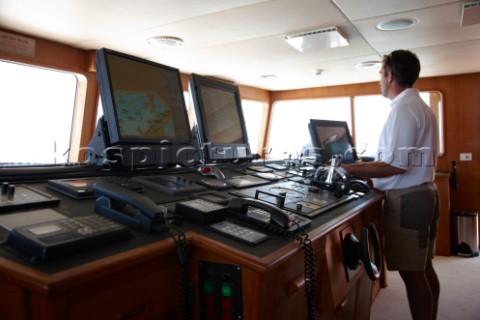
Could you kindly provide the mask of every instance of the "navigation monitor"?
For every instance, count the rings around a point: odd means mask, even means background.
[[[114,146],[129,154],[122,155],[134,160],[123,159],[124,164],[139,166],[153,166],[169,164],[177,162],[183,162],[192,156],[193,141],[188,120],[179,70],[171,67],[104,48],[97,51],[96,62],[97,75],[104,115],[99,125],[103,122],[106,148]],[[185,150],[189,155],[183,154]]]
[[[316,152],[321,155],[323,165],[324,164],[328,164],[333,155],[341,155],[343,159],[342,163],[352,163],[358,160],[358,157],[349,130],[348,125],[346,121],[338,121],[326,120],[310,119],[309,128],[312,144]]]
[[[245,161],[253,159],[249,144],[241,103],[239,90],[237,86],[215,79],[196,74],[192,74],[190,82],[190,89],[192,94],[197,122],[197,136],[203,155],[205,161],[215,162],[230,161]]]

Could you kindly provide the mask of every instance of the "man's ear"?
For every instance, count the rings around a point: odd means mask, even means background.
[[[392,72],[390,71],[389,73],[388,71],[387,78],[388,83],[392,83],[394,81],[394,77]]]

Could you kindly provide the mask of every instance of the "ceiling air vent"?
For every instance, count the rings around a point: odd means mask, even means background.
[[[318,29],[284,36],[285,41],[300,52],[304,52],[314,50],[326,48],[330,48],[348,45],[348,40],[340,30],[336,27],[327,27],[329,28]]]

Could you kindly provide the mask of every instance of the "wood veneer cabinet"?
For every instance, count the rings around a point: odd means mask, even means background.
[[[267,256],[260,258],[255,257],[245,252],[238,251],[228,246],[208,238],[195,236],[194,243],[194,264],[204,261],[211,261],[221,263],[238,265],[242,267],[243,307],[243,319],[260,320],[272,319],[276,320],[307,319],[307,314],[303,277],[304,267],[304,254],[297,242],[293,242]],[[316,278],[317,282],[316,307],[321,319],[369,319],[371,302],[375,293],[379,290],[380,280],[375,283],[370,280],[361,265],[354,273],[354,277],[347,279],[340,233],[347,227],[352,228],[359,239],[363,227],[370,223],[375,223],[379,235],[382,235],[381,222],[381,217],[383,206],[383,195],[377,194],[369,200],[338,214],[335,218],[313,230],[309,234],[316,255]],[[197,296],[197,302],[202,298]]]
[[[17,320],[114,319],[180,319],[182,315],[179,299],[181,269],[178,263],[173,240],[168,238],[56,272],[44,272],[36,268],[0,257],[0,318]],[[189,262],[191,279],[197,287],[193,318],[200,319],[198,284],[199,280],[198,266],[202,261],[238,265],[241,269],[242,319],[260,320],[273,319],[306,319],[306,298],[304,288],[304,252],[297,241],[286,239],[277,239],[282,245],[267,254],[260,254],[230,245],[228,241],[222,241],[217,237],[210,237],[195,229],[186,233],[190,246]],[[352,202],[325,214],[321,224],[316,224],[308,231],[315,252],[317,285],[316,308],[322,319],[368,319],[372,297],[373,282],[366,278],[363,267],[359,268],[351,279],[347,279],[339,231],[351,226],[358,237],[362,227],[371,222],[379,223],[381,217],[383,197],[380,193],[371,192],[366,198]]]
[[[175,256],[173,242],[168,239],[163,241],[70,269],[49,275],[4,259],[0,257],[0,320],[41,319],[47,320],[61,319],[163,319],[178,319],[180,312],[178,308],[180,269]]]
[[[321,309],[320,319],[369,319],[370,315],[370,303],[376,295],[385,279],[383,272],[381,278],[375,282],[369,279],[362,265],[355,269],[351,270],[345,267],[344,256],[342,250],[342,239],[349,233],[353,233],[357,239],[361,239],[362,229],[366,227],[369,223],[373,223],[376,227],[380,243],[382,248],[382,236],[383,232],[381,215],[383,203],[382,201],[377,201],[363,210],[362,214],[351,218],[339,225],[333,230],[326,235],[324,249],[325,253],[325,257],[322,262],[321,275],[318,286],[320,292],[319,299],[320,311]],[[372,248],[370,260],[374,260]]]
[[[450,185],[449,180],[450,176],[449,173],[436,173],[435,178],[435,183],[439,192],[440,198],[440,208],[438,228],[438,233],[436,245],[436,254],[443,256],[451,256],[450,214]]]

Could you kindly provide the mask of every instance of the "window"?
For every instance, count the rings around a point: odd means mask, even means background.
[[[242,100],[242,108],[249,141],[250,149],[252,153],[260,153],[261,150],[258,150],[260,144],[260,140],[262,136],[265,110],[266,108],[266,104],[262,102],[258,101],[248,100]]]
[[[354,111],[355,127],[354,132],[352,132],[357,153],[359,157],[375,157],[377,151],[379,136],[390,111],[389,100],[381,95],[371,95],[369,96],[358,96],[354,98]]]
[[[269,158],[278,159],[282,159],[290,157],[295,158],[300,157],[303,148],[310,143],[310,137],[308,127],[309,119],[338,120],[347,121],[351,130],[351,117],[350,98],[346,97],[339,98],[278,101],[273,104],[272,115],[269,136],[269,142],[267,146],[267,154],[270,150]]]
[[[255,154],[260,143],[260,139],[262,135],[264,114],[266,108],[266,104],[262,102],[258,101],[248,100],[242,100],[242,108],[244,115],[251,152]],[[189,122],[192,128],[194,127],[196,120],[193,105],[189,91],[184,91],[184,96],[186,104],[187,111],[189,116]],[[101,99],[99,99],[99,104],[97,110],[97,114],[96,118],[98,122],[98,120],[103,114]]]
[[[351,112],[350,97],[309,99],[301,100],[278,101],[273,104],[272,115],[269,136],[269,141],[266,148],[267,154],[270,150],[269,158],[278,159],[291,157],[296,158],[300,157],[304,148],[310,141],[308,126],[309,119],[338,120],[347,121],[359,157],[374,157],[377,151],[378,142],[381,131],[390,111],[390,100],[380,95],[370,95],[366,96],[357,96],[353,98],[353,115]],[[442,95],[438,92],[420,92],[421,97],[432,109],[437,116],[440,134],[440,155],[444,153]],[[354,128],[351,127],[354,122]]]
[[[0,98],[0,153],[0,163],[5,165],[14,164],[41,164],[64,163],[69,161],[69,155],[73,114],[78,80],[75,74],[63,72],[2,61],[0,61],[0,87],[2,91]]]
[[[354,137],[357,153],[364,157],[375,157],[377,151],[379,136],[390,111],[390,100],[380,95],[372,95],[368,96],[358,96],[354,98],[354,116],[355,124]],[[440,155],[444,154],[443,127],[442,95],[438,92],[421,92],[420,96],[432,109],[436,115],[439,125],[439,136],[440,134],[439,149]]]

